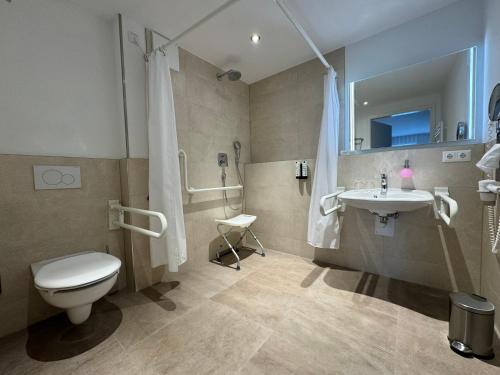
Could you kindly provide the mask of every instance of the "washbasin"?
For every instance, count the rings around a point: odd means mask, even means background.
[[[434,201],[433,195],[429,191],[394,189],[390,188],[385,195],[381,193],[381,189],[368,189],[350,190],[342,193],[337,197],[345,204],[356,208],[365,209],[380,216],[386,216],[398,213],[411,211],[431,205]]]

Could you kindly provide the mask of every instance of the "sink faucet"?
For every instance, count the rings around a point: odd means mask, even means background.
[[[383,173],[381,175],[381,195],[386,195],[388,190],[387,174]]]

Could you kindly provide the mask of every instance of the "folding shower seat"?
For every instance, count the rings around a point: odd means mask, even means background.
[[[240,243],[244,237],[247,232],[249,232],[257,243],[261,249],[260,255],[264,257],[265,256],[265,252],[264,248],[253,232],[250,227],[255,221],[258,217],[251,215],[241,214],[237,216],[229,219],[216,219],[215,221],[217,224],[217,229],[219,233],[223,238],[226,243],[229,247],[229,249],[234,255],[237,261],[237,270],[240,270],[240,259],[236,251],[237,247]],[[233,247],[229,241],[227,236],[234,228],[244,229],[237,243]],[[221,263],[221,253],[217,251],[217,260]],[[225,227],[229,227],[227,231],[221,230]]]

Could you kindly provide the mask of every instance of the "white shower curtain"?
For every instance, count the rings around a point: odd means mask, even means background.
[[[186,261],[187,256],[180,175],[176,126],[171,77],[167,58],[162,52],[157,52],[150,55],[148,72],[149,78],[148,115],[149,158],[149,210],[163,212],[167,220],[168,228],[165,236],[159,239],[150,238],[150,250],[152,267],[168,264],[168,271],[173,272],[178,272],[178,266]],[[158,231],[160,225],[153,219],[150,225],[152,229]]]
[[[320,200],[322,196],[335,192],[337,187],[338,145],[339,139],[339,101],[336,83],[336,73],[333,68],[329,68],[324,83],[324,102],[319,142],[310,204],[308,226],[308,243],[314,247],[338,249],[340,238],[340,230],[338,218],[336,214],[331,214],[327,216],[322,216],[320,212]]]

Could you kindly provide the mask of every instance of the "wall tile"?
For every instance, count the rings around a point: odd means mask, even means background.
[[[304,159],[316,157],[318,139],[322,113],[325,69],[316,58],[307,62],[250,85],[250,115],[252,162],[256,163],[296,159]],[[344,52],[343,48],[326,55],[327,59],[337,71],[337,85],[340,103],[340,119],[342,124],[344,120]],[[343,140],[343,129],[339,137]]]

